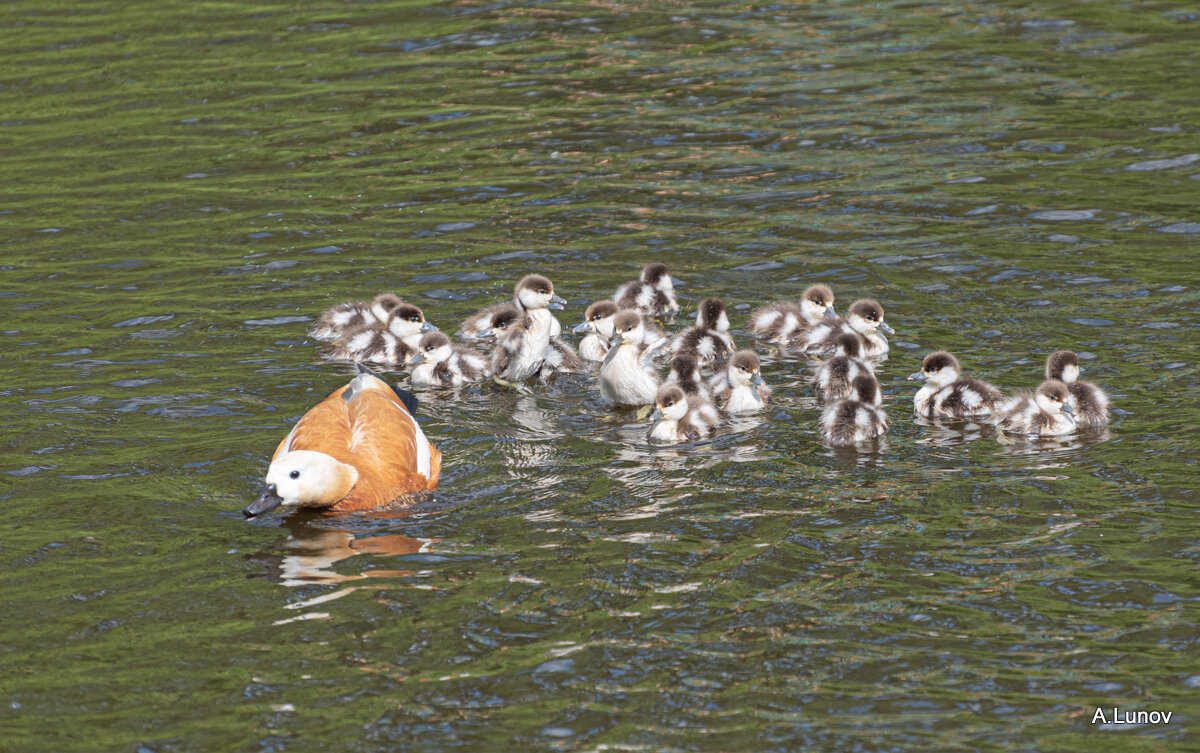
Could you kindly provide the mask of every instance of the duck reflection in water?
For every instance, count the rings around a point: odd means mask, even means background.
[[[416,573],[412,570],[366,569],[350,574],[335,571],[332,565],[359,555],[394,556],[428,553],[437,539],[419,539],[399,534],[370,535],[370,531],[354,531],[350,526],[332,527],[328,516],[300,512],[282,520],[290,535],[272,542],[265,550],[248,557],[265,565],[267,570],[261,577],[288,587],[317,584],[333,585],[367,578],[408,577]],[[371,515],[372,520],[407,517],[407,512],[376,512]]]

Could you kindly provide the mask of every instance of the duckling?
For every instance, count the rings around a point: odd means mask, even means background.
[[[666,385],[673,384],[679,386],[688,396],[694,395],[710,400],[710,393],[708,385],[704,383],[697,360],[692,355],[682,354],[674,357],[671,362],[669,374],[662,384]]]
[[[1051,354],[1047,359],[1045,373],[1047,379],[1057,379],[1066,384],[1071,398],[1071,403],[1077,423],[1082,427],[1104,426],[1109,423],[1109,397],[1103,389],[1090,382],[1077,380],[1080,372],[1078,355],[1071,350],[1060,350]]]
[[[613,333],[613,321],[618,311],[618,305],[612,301],[605,300],[592,303],[585,312],[584,321],[573,328],[574,333],[589,332],[579,344],[578,353],[584,359],[590,361],[603,361],[610,347]]]
[[[489,361],[477,351],[460,346],[454,346],[446,335],[440,332],[430,332],[422,337],[416,354],[412,360],[414,366],[411,376],[413,387],[457,387],[467,383],[484,381],[490,377]]]
[[[396,366],[409,362],[417,353],[420,340],[424,333],[438,328],[426,321],[420,307],[402,302],[390,311],[385,324],[364,325],[347,330],[332,352],[334,358],[392,366]]]
[[[823,412],[819,429],[825,441],[832,445],[843,446],[852,445],[884,434],[888,427],[886,416],[881,407],[881,398],[878,383],[872,374],[861,374],[852,381],[852,391],[850,396],[828,406]]]
[[[362,373],[312,408],[301,418],[276,449],[265,478],[266,485],[259,497],[242,511],[247,518],[261,515],[280,505],[339,511],[364,510],[382,506],[408,493],[435,489],[440,474],[441,454],[428,440],[414,417],[417,401],[411,394],[392,387],[373,374]]]
[[[701,365],[727,359],[736,347],[728,333],[730,325],[724,301],[719,298],[711,297],[702,300],[697,314],[696,325],[677,336],[671,344],[671,353],[693,355]]]
[[[638,280],[627,282],[619,286],[612,299],[622,309],[634,310],[647,317],[656,317],[671,318],[680,312],[668,266],[662,263],[650,263],[645,266]]]
[[[524,313],[524,322],[509,327],[493,352],[493,380],[504,386],[511,386],[525,381],[540,372],[547,356],[553,329],[558,322],[550,312],[550,308],[562,309],[566,301],[554,294],[553,285],[547,278],[540,275],[528,275],[515,286],[516,303]]]
[[[837,356],[823,363],[812,377],[811,384],[819,399],[828,402],[845,398],[851,396],[853,380],[861,374],[873,374],[873,368],[869,361],[860,360],[861,342],[857,335],[843,333],[836,338]]]
[[[781,302],[761,307],[751,312],[748,332],[753,336],[784,348],[796,347],[803,344],[810,330],[827,319],[838,319],[833,307],[834,297],[832,290],[827,285],[819,284],[810,287],[804,291],[799,304],[791,302]]]
[[[1034,436],[1056,436],[1069,433],[1077,427],[1068,386],[1060,380],[1052,379],[1044,382],[1033,392],[1025,390],[1007,399],[997,407],[995,416],[997,427],[1003,431]]]
[[[515,304],[511,300],[488,305],[467,318],[460,325],[455,337],[463,339],[473,339],[490,337],[496,334],[492,325],[492,320],[497,314],[510,308],[515,308]]]
[[[803,348],[806,353],[822,356],[832,353],[836,347],[836,338],[843,333],[856,334],[860,339],[862,347],[861,358],[868,359],[885,360],[889,347],[887,339],[879,331],[890,334],[894,333],[893,329],[884,322],[884,310],[875,300],[863,299],[855,302],[851,305],[845,320],[839,319],[815,325],[807,336]]]
[[[929,380],[914,394],[914,408],[920,416],[957,418],[992,415],[1002,397],[1001,392],[991,384],[981,380],[962,376],[959,363],[953,355],[945,351],[937,351],[926,356],[923,361],[922,370],[911,375],[907,379]]]
[[[324,311],[308,331],[309,335],[317,340],[332,341],[339,339],[351,329],[385,323],[391,310],[402,304],[402,300],[394,294],[385,293],[378,296],[369,303],[361,302],[350,302],[338,304]]]
[[[600,369],[598,382],[602,399],[608,404],[631,406],[653,406],[658,386],[657,376],[644,360],[650,351],[644,343],[645,329],[641,315],[634,311],[625,310],[617,314],[614,321],[613,347],[609,351]]]
[[[733,414],[753,413],[762,410],[770,400],[771,389],[764,383],[760,373],[760,360],[754,352],[749,350],[737,351],[730,359],[724,374],[717,376],[710,384],[715,405]]]
[[[554,372],[567,373],[584,373],[588,370],[587,366],[571,345],[558,336],[551,336],[543,365],[539,372],[539,380],[546,381]]]
[[[655,399],[656,409],[654,413],[656,420],[650,431],[650,438],[659,441],[671,442],[692,441],[708,436],[719,422],[719,416],[711,404],[705,399],[695,395],[689,396],[677,385],[664,385],[658,391]]]

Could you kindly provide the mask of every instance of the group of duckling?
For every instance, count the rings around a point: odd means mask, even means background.
[[[513,300],[490,305],[463,321],[457,334],[459,339],[494,343],[489,355],[456,343],[426,320],[421,309],[388,293],[368,303],[343,303],[326,310],[308,332],[312,337],[332,343],[325,352],[330,358],[372,364],[389,369],[410,368],[413,388],[446,388],[489,380],[528,393],[530,380],[547,381],[556,373],[586,373],[598,367],[597,387],[604,404],[639,409],[639,420],[654,410],[650,439],[666,442],[694,441],[710,435],[720,422],[720,413],[745,414],[763,411],[772,393],[761,376],[759,356],[752,350],[736,350],[724,301],[713,296],[700,302],[694,326],[669,337],[657,323],[671,323],[680,310],[669,269],[664,263],[647,264],[639,277],[618,287],[612,298],[593,302],[573,332],[584,334],[577,350],[562,338],[562,327],[550,310],[566,307],[549,278],[535,273],[516,283]],[[810,286],[797,302],[778,302],[752,310],[745,332],[788,356],[804,357],[816,362],[810,383],[818,399],[826,403],[818,428],[830,445],[854,445],[883,435],[889,427],[875,370],[888,357],[890,328],[879,303],[869,299],[855,301],[842,319],[834,310],[834,294],[827,285]],[[957,358],[943,350],[929,354],[913,378],[927,380],[914,397],[915,412],[926,417],[989,418],[1004,432],[1049,437],[1108,422],[1108,396],[1096,385],[1079,380],[1079,358],[1065,349],[1048,357],[1045,381],[1037,389],[1006,397],[989,383],[963,376]]]

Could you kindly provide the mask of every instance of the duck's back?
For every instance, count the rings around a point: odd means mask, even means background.
[[[360,377],[331,395],[304,415],[277,449],[275,455],[288,450],[310,450],[324,453],[357,469],[360,477],[349,494],[330,509],[339,511],[369,509],[386,504],[407,493],[435,489],[440,472],[441,454],[428,440],[414,418],[399,398],[381,379]]]
[[[1099,426],[1106,425],[1109,421],[1108,409],[1109,401],[1107,394],[1099,387],[1089,382],[1081,381],[1076,381],[1068,385],[1069,392],[1074,399],[1077,417],[1077,421],[1080,426]]]

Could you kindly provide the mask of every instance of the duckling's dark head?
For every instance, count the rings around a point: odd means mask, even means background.
[[[949,368],[953,371],[957,373],[961,371],[960,365],[955,356],[948,352],[944,351],[936,351],[926,356],[923,361],[922,366],[922,372],[928,376],[936,373],[945,368]]]
[[[372,302],[372,306],[385,313],[390,312],[403,303],[402,299],[392,293],[384,293],[377,296]]]
[[[590,322],[616,315],[618,311],[618,307],[613,301],[607,300],[603,300],[592,303],[585,312],[585,320]]]
[[[390,318],[393,320],[398,320],[410,322],[416,324],[424,323],[425,318],[421,309],[413,304],[407,303],[401,301],[391,309]]]
[[[728,329],[728,320],[725,303],[721,298],[711,297],[701,301],[697,319],[698,325],[706,329],[721,329],[720,324],[724,321],[725,329]]]
[[[849,312],[849,316],[857,316],[872,324],[877,325],[882,324],[884,317],[884,311],[881,305],[873,299],[862,299],[854,302],[850,307]]]
[[[853,358],[858,358],[861,354],[861,342],[858,336],[848,333],[844,333],[838,337],[835,341],[837,347],[843,355]]]
[[[879,387],[875,377],[869,374],[861,374],[852,381],[852,392],[858,402],[869,404],[874,404],[878,401]]]
[[[642,281],[649,285],[654,286],[664,279],[670,279],[670,271],[667,265],[659,262],[655,262],[646,265],[643,270],[641,277]]]
[[[686,396],[682,389],[676,385],[667,385],[660,387],[656,395],[656,404],[658,408],[664,410],[670,407],[686,400]]]
[[[1066,384],[1059,380],[1051,379],[1042,383],[1038,388],[1036,392],[1056,403],[1064,403],[1068,400],[1069,394],[1069,390]]]
[[[734,354],[730,359],[729,363],[730,367],[748,374],[757,373],[760,369],[760,359],[753,351],[743,350]]]
[[[427,352],[435,350],[440,347],[452,345],[450,339],[443,333],[439,331],[433,331],[424,335],[419,342],[419,349],[423,352]]]
[[[1045,373],[1046,379],[1054,379],[1069,383],[1078,378],[1079,370],[1079,356],[1071,350],[1058,350],[1051,354],[1047,359]]]
[[[509,304],[501,307],[494,311],[491,318],[490,325],[491,329],[500,332],[506,331],[513,327],[521,324],[524,318],[524,314],[517,306]]]
[[[823,284],[819,284],[809,287],[803,294],[802,299],[810,302],[821,308],[825,308],[833,305],[834,301],[834,295],[831,289],[827,286]]]
[[[629,310],[619,311],[614,320],[614,332],[623,335],[638,329],[642,326],[642,318],[637,312]]]

